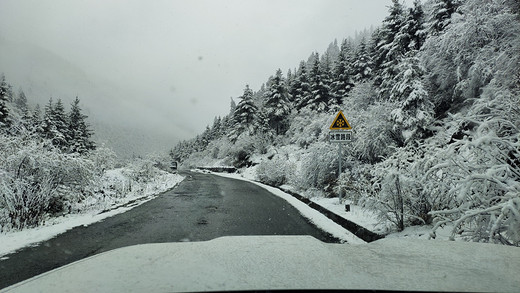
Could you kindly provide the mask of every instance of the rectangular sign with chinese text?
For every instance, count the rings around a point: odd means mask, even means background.
[[[330,131],[329,134],[329,142],[331,142],[342,143],[351,141],[352,138],[351,131]]]

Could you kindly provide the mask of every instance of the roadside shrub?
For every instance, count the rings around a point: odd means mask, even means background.
[[[146,159],[140,159],[129,165],[128,173],[129,172],[128,176],[134,181],[143,183],[147,182],[157,175],[158,169],[154,166],[154,162],[150,160]]]
[[[8,217],[3,219],[4,221],[8,220],[10,224],[4,222],[3,226],[19,229],[36,226],[42,223],[45,215],[49,209],[51,200],[56,197],[54,192],[50,178],[46,178],[42,181],[37,183],[23,178],[17,178],[4,173],[0,180],[0,206],[3,207]]]
[[[248,167],[246,166],[251,166],[250,155],[250,153],[245,150],[241,149],[243,150],[239,150],[235,155],[235,159],[233,163],[233,166],[237,168]]]
[[[0,171],[2,175],[0,179],[0,208],[7,210],[12,228],[19,229],[40,224],[47,213],[53,215],[70,211],[71,205],[80,201],[89,195],[91,183],[95,179],[94,166],[91,161],[78,155],[62,153],[48,144],[26,137],[5,137],[0,138]]]
[[[256,170],[256,175],[258,180],[263,183],[275,186],[280,186],[286,183],[293,172],[294,168],[294,164],[289,163],[287,155],[279,155],[270,160],[265,160],[261,162],[258,166]]]
[[[113,169],[115,167],[116,163],[117,156],[114,151],[108,148],[103,145],[89,152],[88,158],[93,162],[95,169],[96,174],[100,176],[107,170]]]
[[[372,191],[371,182],[372,176],[370,175],[370,171],[372,167],[370,164],[364,164],[356,166],[341,173],[335,193],[339,193],[339,188],[341,188],[346,199],[351,199],[354,204],[358,204],[360,199],[366,196]],[[353,164],[352,160],[349,164]]]
[[[432,197],[425,187],[425,183],[423,179],[428,165],[424,159],[424,152],[428,150],[426,148],[410,145],[409,146],[395,149],[392,155],[385,160],[372,166],[370,172],[371,190],[367,190],[364,197],[360,198],[360,203],[364,206],[373,210],[378,214],[381,219],[393,223],[400,232],[409,225],[431,224],[432,218],[429,213],[432,209],[432,207],[441,204],[437,201],[448,200],[445,198]]]
[[[321,143],[316,143],[309,147],[309,152],[302,157],[299,185],[305,189],[312,188],[317,188],[326,192],[328,196],[333,196],[333,188],[336,182],[338,167],[337,150],[335,146],[327,143],[319,142]]]

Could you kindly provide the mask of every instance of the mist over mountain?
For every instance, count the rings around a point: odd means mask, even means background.
[[[121,157],[139,156],[151,153],[165,151],[180,139],[190,137],[193,131],[188,123],[184,125],[176,123],[172,117],[157,115],[147,102],[126,97],[138,94],[127,89],[119,87],[109,81],[86,72],[79,66],[44,48],[28,43],[17,43],[9,42],[0,36],[0,73],[4,73],[12,85],[15,93],[22,89],[27,96],[32,109],[37,103],[42,107],[48,102],[51,97],[55,100],[60,99],[68,107],[76,96],[80,97],[82,106],[95,133],[94,139],[97,143],[104,144],[114,150]]]

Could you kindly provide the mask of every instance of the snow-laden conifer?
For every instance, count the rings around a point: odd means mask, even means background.
[[[276,135],[284,134],[287,129],[288,115],[290,114],[292,106],[289,99],[286,83],[283,77],[280,69],[278,69],[275,76],[272,78],[268,88],[264,95],[264,106],[263,110],[266,114],[269,126],[275,131]]]

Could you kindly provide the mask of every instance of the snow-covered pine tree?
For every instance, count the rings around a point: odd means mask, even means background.
[[[336,62],[339,56],[340,52],[340,48],[338,45],[337,39],[334,40],[334,41],[330,43],[324,55],[327,55],[330,60],[331,65],[332,64]]]
[[[15,105],[22,115],[25,114],[28,110],[27,98],[25,94],[21,88],[15,100]]]
[[[53,144],[63,151],[67,150],[68,146],[69,136],[67,124],[68,124],[67,117],[62,101],[58,99],[51,113],[54,127],[52,130],[52,140]]]
[[[349,40],[344,40],[341,46],[341,49],[335,64],[332,85],[333,95],[336,100],[334,104],[341,105],[344,97],[345,98],[354,85],[352,76],[353,70],[353,62],[348,59],[353,59],[356,57],[349,58],[347,57],[353,55],[353,49],[351,44]]]
[[[319,112],[328,111],[331,105],[332,98],[330,84],[331,81],[330,76],[330,63],[325,57],[322,66],[320,63],[319,58],[319,54],[315,52],[315,56],[310,76],[311,96],[306,105],[305,106],[312,110]]]
[[[354,60],[352,66],[352,75],[354,81],[359,82],[365,81],[372,76],[373,67],[373,63],[372,58],[368,52],[366,43],[363,37],[362,38],[355,52]]]
[[[80,101],[78,97],[76,97],[71,106],[67,121],[68,122],[67,139],[67,143],[70,152],[78,153],[83,154],[95,148],[95,143],[89,138],[92,136],[92,132],[89,127],[86,121],[87,116],[81,113],[81,109],[79,105]]]
[[[294,104],[294,90],[296,77],[296,70],[293,72],[290,68],[287,73],[286,84],[287,86],[288,98],[291,104]]]
[[[321,72],[321,83],[319,87],[321,94],[324,98],[323,100],[327,101],[328,106],[326,110],[333,109],[337,110],[338,109],[342,99],[338,97],[337,99],[334,95],[332,90],[333,76],[333,60],[329,54],[324,54],[320,60]]]
[[[7,107],[7,103],[9,99],[9,86],[6,81],[4,76],[3,74],[0,78],[0,129],[8,127],[10,123],[9,114],[9,110]]]
[[[311,90],[308,72],[306,63],[301,60],[298,70],[294,79],[292,90],[293,99],[293,103],[298,111],[307,105],[311,97]]]
[[[434,104],[430,102],[428,94],[422,80],[424,69],[420,66],[419,61],[414,52],[410,52],[410,57],[402,60],[397,67],[399,73],[394,79],[394,86],[390,93],[390,100],[397,103],[398,107],[391,112],[391,117],[394,124],[394,128],[401,133],[406,142],[424,137],[427,127],[431,125],[434,114]]]
[[[269,125],[275,132],[278,135],[284,134],[288,127],[288,116],[290,113],[292,107],[289,100],[288,93],[285,81],[282,75],[281,69],[278,69],[274,77],[272,78],[268,88],[264,95],[264,111],[267,117]]]
[[[389,15],[384,19],[383,24],[379,33],[380,42],[377,45],[377,57],[376,61],[379,65],[380,72],[376,73],[381,76],[381,81],[379,95],[380,99],[388,99],[390,92],[393,87],[393,78],[398,74],[397,66],[408,46],[405,40],[406,39],[401,30],[403,26],[405,18],[404,6],[397,0],[392,0],[393,5],[389,9]]]
[[[51,97],[48,102],[45,106],[44,108],[43,117],[41,123],[41,134],[43,138],[48,139],[52,139],[52,128],[56,126],[54,126],[53,115],[52,115],[54,104],[53,106],[53,101],[52,97]]]
[[[412,51],[415,50],[419,50],[422,46],[426,38],[427,34],[425,15],[422,5],[420,0],[414,0],[414,6],[408,10],[408,14],[403,27],[403,30],[408,32],[410,39],[408,43],[408,50]]]
[[[36,104],[35,108],[34,109],[30,115],[30,123],[31,127],[35,133],[43,134],[42,124],[42,120],[41,108],[39,104]]]
[[[450,24],[452,15],[457,9],[461,4],[461,0],[435,0],[429,17],[428,26],[429,33],[434,34],[439,34]]]
[[[257,114],[258,110],[257,106],[253,103],[253,92],[247,84],[245,88],[240,101],[236,106],[235,110],[233,114],[234,124],[233,130],[230,134],[230,139],[235,140],[242,133],[247,130],[250,134],[254,133],[257,120]]]
[[[222,118],[219,116],[218,116],[214,118],[214,120],[212,128],[212,133],[213,139],[217,139],[221,137],[223,133],[222,128]]]
[[[68,147],[68,134],[67,119],[65,111],[62,103],[59,98],[55,105],[51,96],[48,103],[45,107],[43,120],[41,129],[43,138],[50,140],[54,146],[58,147],[61,151],[66,151]]]

